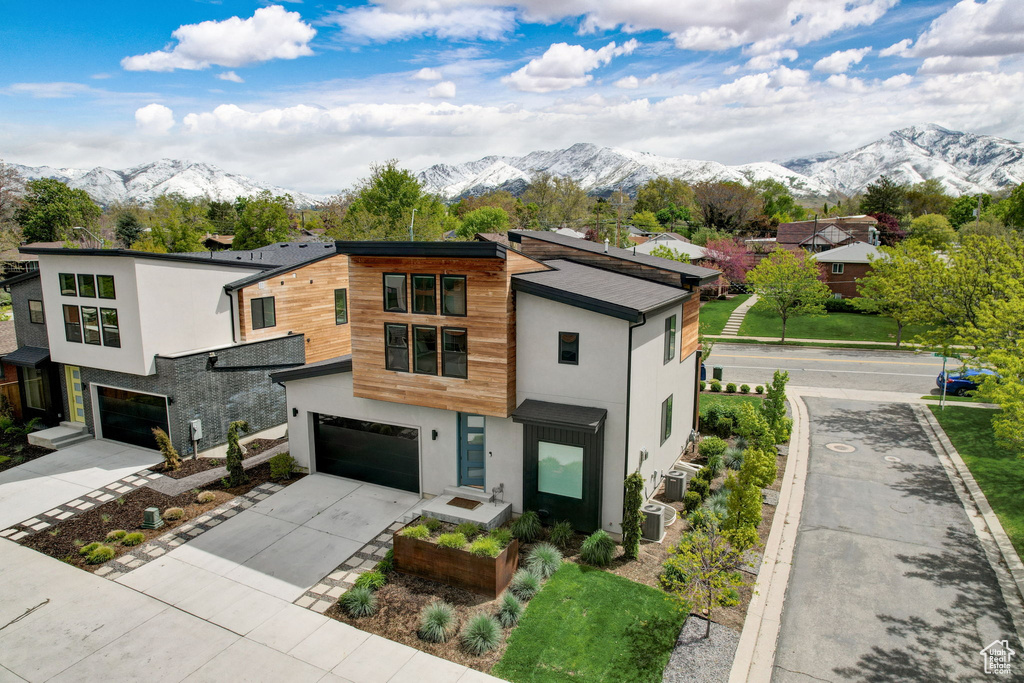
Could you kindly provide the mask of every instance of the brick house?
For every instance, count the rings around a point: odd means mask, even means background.
[[[834,298],[847,298],[860,296],[857,290],[857,281],[868,273],[871,268],[871,259],[878,258],[880,253],[877,247],[863,242],[855,242],[850,244],[825,251],[816,255],[816,259],[822,266],[825,282],[833,293]]]
[[[777,227],[776,242],[778,246],[789,249],[801,248],[813,253],[817,253],[859,242],[872,243],[877,242],[877,219],[866,215],[857,215],[831,218],[817,218],[810,220],[782,223]]]

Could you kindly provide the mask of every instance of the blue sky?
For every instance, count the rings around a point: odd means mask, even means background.
[[[163,157],[195,159],[302,191],[334,193],[365,176],[370,164],[394,157],[410,168],[591,142],[663,155],[739,163],[785,158],[831,149],[843,152],[903,127],[926,122],[1017,139],[1024,139],[1024,1],[847,0],[487,0],[381,0],[375,3],[254,2],[232,1],[13,3],[0,4],[0,159],[34,165],[124,168]]]

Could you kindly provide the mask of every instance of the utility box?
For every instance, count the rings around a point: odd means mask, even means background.
[[[688,472],[681,470],[669,470],[665,476],[665,496],[670,501],[678,501],[683,500],[688,478]]]
[[[642,512],[644,516],[644,520],[642,524],[642,537],[647,540],[658,542],[662,541],[665,531],[664,510],[663,506],[653,503],[647,503],[642,508]]]
[[[190,436],[192,441],[197,441],[203,439],[203,431],[201,419],[194,419],[189,422],[190,430]]]
[[[713,379],[721,381],[723,380],[723,374],[724,370],[723,366],[717,365],[713,367]]]

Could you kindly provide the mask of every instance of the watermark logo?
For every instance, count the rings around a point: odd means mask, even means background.
[[[979,652],[984,658],[984,673],[989,674],[1002,675],[1010,673],[1010,664],[1016,652],[1010,648],[1007,640],[995,640]]]

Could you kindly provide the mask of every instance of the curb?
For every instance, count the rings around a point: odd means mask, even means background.
[[[742,683],[746,681],[771,681],[776,647],[780,629],[783,606],[788,584],[804,496],[809,452],[809,420],[806,407],[800,394],[792,393],[786,396],[791,406],[794,423],[790,447],[790,456],[784,476],[775,518],[765,546],[765,550],[751,602],[748,609],[729,679],[729,683]]]

